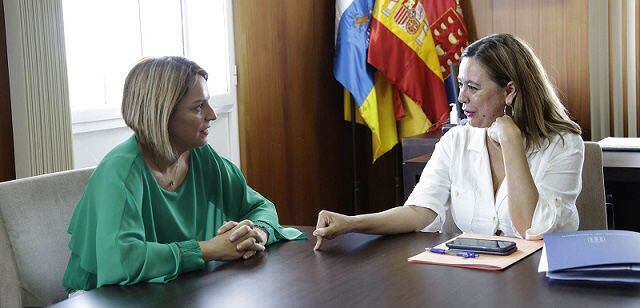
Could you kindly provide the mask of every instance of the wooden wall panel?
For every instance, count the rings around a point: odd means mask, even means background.
[[[568,46],[567,39],[572,39],[567,34],[564,20],[565,12],[565,6],[563,1],[551,1],[545,0],[538,2],[537,7],[532,7],[532,10],[538,12],[541,19],[537,20],[538,27],[538,31],[541,35],[534,38],[524,36],[523,39],[530,41],[533,48],[540,58],[547,72],[558,89],[560,97],[566,104],[568,101],[566,96],[567,82],[567,57],[571,55],[565,52]]]
[[[15,167],[12,123],[10,93],[6,43],[6,34],[4,16],[4,10],[3,1],[0,0],[0,182],[15,179]]]
[[[577,121],[583,129],[583,138],[586,140],[591,140],[590,106],[590,81],[589,58],[589,12],[588,1],[578,0],[568,0],[565,4],[565,12],[564,21],[568,37],[565,46],[564,60],[566,61],[567,77],[565,78],[566,86],[564,90],[566,94],[566,105],[570,113]]]
[[[546,0],[528,1],[506,0],[485,0],[479,1],[463,0],[461,4],[472,40],[494,33],[512,33],[528,42],[537,54],[558,90],[560,97],[572,116],[583,129],[583,136],[584,140],[590,140],[590,134],[588,42],[588,1],[578,0]]]
[[[493,13],[492,16],[493,17],[492,24],[491,33],[499,33],[512,32],[515,30],[516,20],[516,0],[494,0],[492,4]]]
[[[243,170],[250,185],[275,203],[283,224],[294,224],[315,225],[317,214],[322,208],[348,213],[351,205],[351,168],[350,129],[348,123],[342,120],[342,92],[332,74],[334,39],[335,1],[300,1],[274,0],[268,1],[233,0],[236,60],[238,68],[238,94],[241,158]]]
[[[483,37],[492,33],[493,33],[493,0],[462,0],[460,2],[463,12],[470,39],[474,40],[480,37]]]

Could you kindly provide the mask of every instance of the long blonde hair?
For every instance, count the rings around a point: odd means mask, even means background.
[[[153,152],[153,154],[167,161],[176,161],[180,155],[171,143],[168,128],[169,120],[177,104],[186,94],[188,90],[195,82],[196,76],[202,76],[206,81],[208,73],[194,62],[182,57],[170,56],[168,57],[144,58],[137,63],[128,74],[125,81],[122,103],[122,115],[125,122],[134,132],[139,142],[147,149]]]
[[[550,136],[567,132],[581,134],[581,129],[579,125],[570,119],[566,109],[562,104],[540,61],[526,42],[510,34],[495,34],[483,38],[473,43],[466,48],[461,56],[472,58],[481,63],[491,79],[501,87],[505,87],[512,80],[517,93],[512,106],[512,118],[524,135],[526,142],[526,151],[541,147]]]

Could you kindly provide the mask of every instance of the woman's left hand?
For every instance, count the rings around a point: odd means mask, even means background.
[[[229,241],[235,244],[238,251],[246,251],[242,258],[247,259],[252,256],[258,251],[255,247],[256,245],[263,246],[267,243],[268,235],[265,230],[254,225],[252,221],[248,220],[244,220],[239,223],[234,221],[225,222],[217,231],[217,235],[223,234],[231,230],[234,232],[229,237]],[[232,230],[239,225],[241,227]]]
[[[521,131],[510,116],[504,115],[496,119],[488,129],[488,133],[492,140],[502,145],[507,143],[522,142],[522,138]]]

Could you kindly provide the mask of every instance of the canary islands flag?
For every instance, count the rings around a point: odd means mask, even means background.
[[[390,84],[382,74],[376,74],[376,69],[367,63],[367,55],[369,44],[371,14],[374,6],[374,0],[337,0],[336,5],[336,46],[334,64],[334,77],[345,87],[345,104],[349,96],[349,92],[353,97],[356,104],[358,114],[370,129],[372,133],[373,160],[375,160],[394,146],[398,141],[393,105],[393,97]]]

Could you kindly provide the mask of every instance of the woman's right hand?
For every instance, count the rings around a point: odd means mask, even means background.
[[[324,240],[331,240],[338,236],[353,231],[353,217],[329,211],[323,209],[318,215],[316,230],[314,230],[313,235],[316,236],[317,240],[314,250],[320,250]]]
[[[509,143],[522,144],[522,135],[520,130],[511,117],[507,115],[504,115],[496,119],[487,130],[487,135],[496,143],[500,145],[504,143]]]

